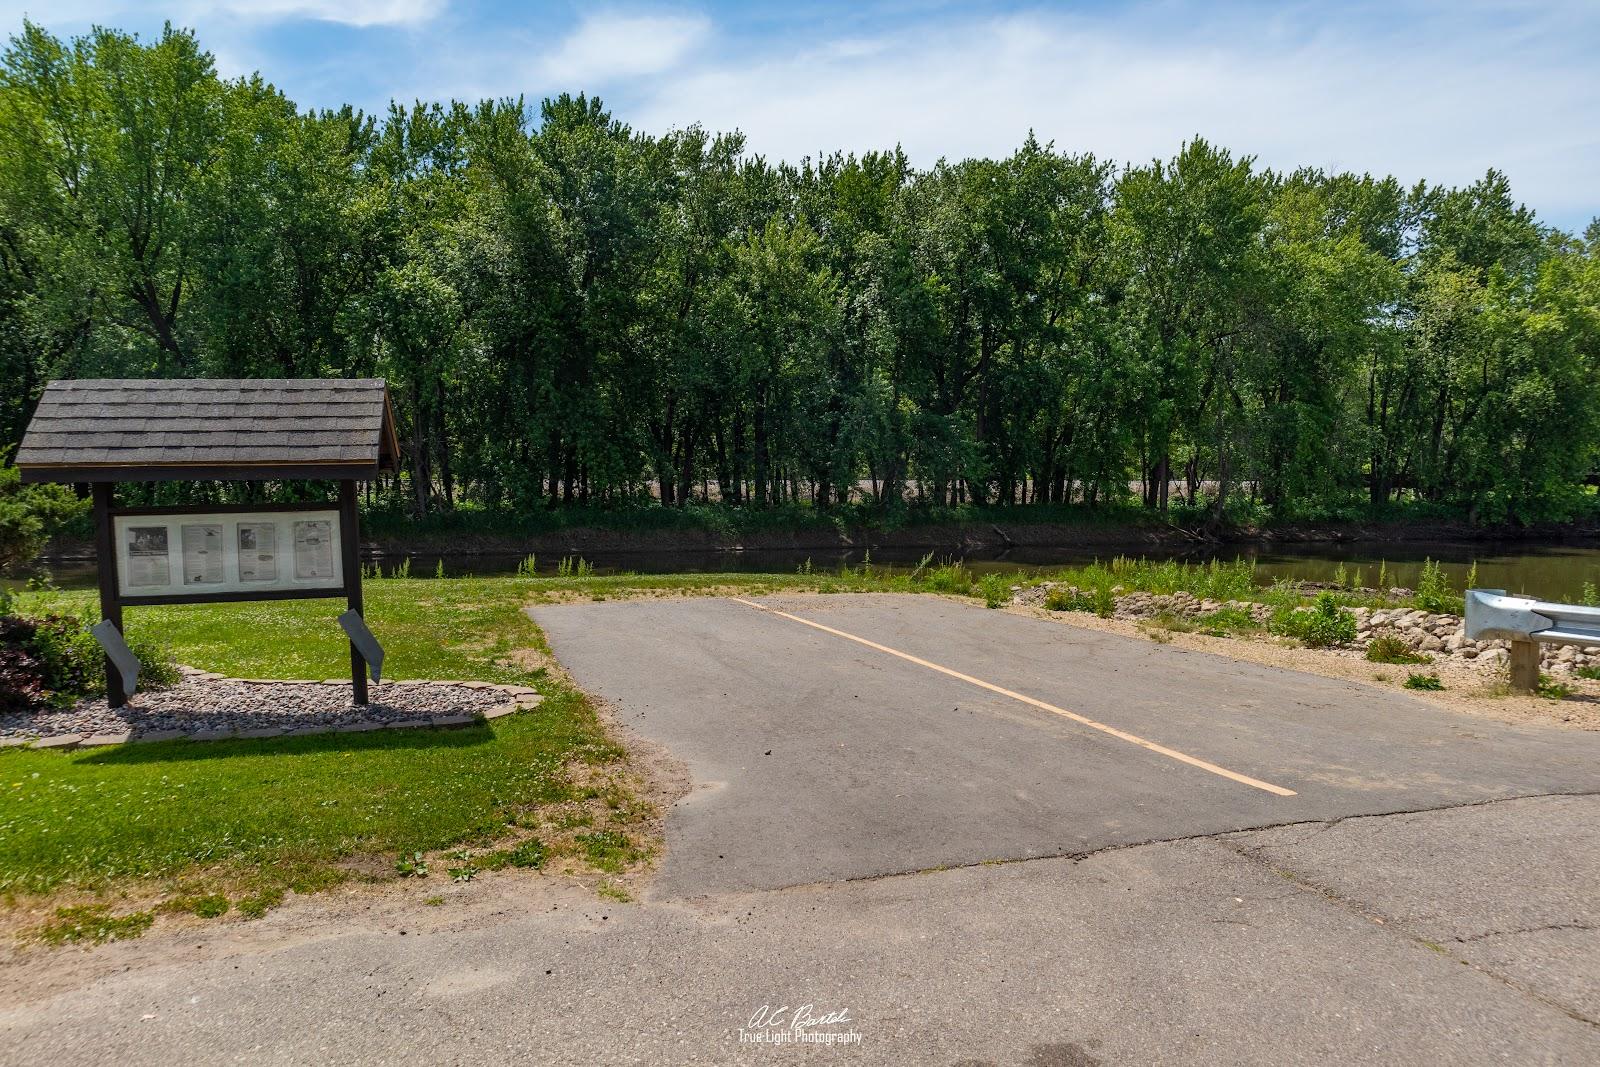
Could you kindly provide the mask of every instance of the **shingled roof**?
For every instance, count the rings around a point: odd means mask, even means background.
[[[100,379],[51,382],[44,391],[14,460],[24,481],[147,481],[195,479],[367,478],[394,467],[398,448],[385,382],[381,379]]]

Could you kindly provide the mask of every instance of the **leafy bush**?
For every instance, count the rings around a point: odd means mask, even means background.
[[[1540,697],[1555,700],[1561,700],[1570,697],[1574,691],[1569,685],[1555,680],[1547,675],[1541,674],[1535,689],[1535,694]]]
[[[1430,559],[1425,559],[1414,599],[1420,609],[1433,613],[1464,614],[1464,598],[1454,593],[1440,565]]]
[[[49,539],[65,525],[86,512],[90,506],[90,501],[78,499],[67,486],[52,484],[22,486],[20,473],[14,466],[0,467],[0,574],[6,574],[33,559]]]
[[[1391,633],[1378,635],[1368,645],[1365,656],[1368,661],[1392,664],[1424,664],[1432,662],[1431,657],[1413,651],[1407,643],[1397,635]]]
[[[1014,576],[1007,573],[990,573],[979,579],[977,592],[984,600],[987,608],[998,608],[1009,602],[1012,594],[1012,587],[1015,582]]]
[[[1413,690],[1432,691],[1440,691],[1445,688],[1442,682],[1436,674],[1428,674],[1410,673],[1403,684],[1404,688]]]
[[[1235,633],[1247,633],[1257,631],[1261,628],[1255,617],[1248,609],[1238,606],[1224,607],[1197,620],[1200,631],[1213,636],[1230,636]]]
[[[1045,608],[1052,611],[1094,612],[1096,608],[1092,595],[1074,586],[1056,585],[1047,591],[1044,603]]]
[[[1277,632],[1299,640],[1308,647],[1324,647],[1354,641],[1357,629],[1355,615],[1340,605],[1332,593],[1324,592],[1318,596],[1313,607],[1292,609],[1281,614],[1275,621]]]
[[[948,564],[930,569],[921,580],[923,585],[930,591],[963,595],[969,594],[973,581],[971,573],[962,564]]]
[[[0,616],[0,712],[23,711],[43,703],[46,693],[44,667],[34,650],[33,641],[36,629],[31,621],[11,616]]]
[[[35,619],[11,616],[0,618],[0,710],[22,710],[42,706],[65,706],[86,698],[105,694],[104,655],[86,620],[73,616],[50,616]],[[129,640],[129,647],[141,664],[139,687],[150,691],[176,685],[180,675],[171,650],[139,635]]]

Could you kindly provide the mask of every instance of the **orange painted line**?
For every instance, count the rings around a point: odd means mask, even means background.
[[[1000,695],[1057,715],[1135,745],[1238,783],[1284,797],[1297,795],[1295,791],[1250,777],[1054,705],[1005,688],[941,665],[826,625],[734,596],[734,602],[793,621],[896,657]]]

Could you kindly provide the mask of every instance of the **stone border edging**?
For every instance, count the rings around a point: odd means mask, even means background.
[[[538,706],[543,697],[533,687],[474,681],[427,680],[405,680],[386,683],[398,687],[454,687],[478,690],[497,690],[511,699],[482,712],[448,714],[389,721],[368,720],[339,724],[314,724],[291,727],[238,730],[161,730],[134,736],[131,731],[97,734],[63,734],[37,738],[15,737],[0,738],[0,747],[27,747],[33,749],[72,749],[175,740],[208,741],[234,739],[260,739],[332,733],[359,733],[383,730],[457,727],[495,719]],[[221,681],[252,685],[350,685],[349,678],[320,680],[294,679],[229,678],[216,672],[195,671],[189,676],[198,681]]]

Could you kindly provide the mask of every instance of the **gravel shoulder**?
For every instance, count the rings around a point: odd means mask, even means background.
[[[1084,612],[1053,612],[1042,608],[1013,604],[1002,610],[1071,627],[1141,639],[1257,664],[1360,683],[1388,693],[1399,692],[1437,707],[1507,723],[1551,725],[1589,731],[1600,731],[1600,682],[1568,674],[1561,679],[1573,692],[1561,701],[1510,693],[1497,668],[1444,656],[1423,667],[1370,663],[1359,649],[1321,650],[1301,647],[1273,637],[1218,637],[1200,633],[1166,630],[1147,620],[1105,619]],[[1401,688],[1409,671],[1436,673],[1445,687],[1442,691],[1408,690]]]

